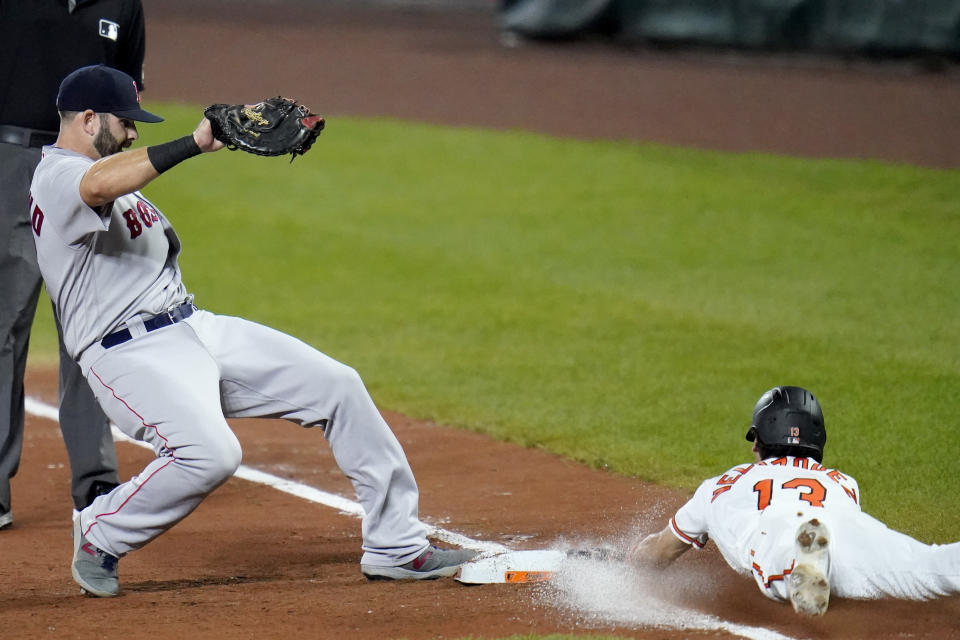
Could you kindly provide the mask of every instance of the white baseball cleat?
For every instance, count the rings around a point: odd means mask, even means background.
[[[828,608],[830,593],[830,584],[828,579],[829,563],[829,543],[830,535],[826,526],[817,519],[813,519],[800,525],[797,531],[795,547],[796,551],[795,563],[788,580],[788,588],[789,598],[795,611],[802,615],[819,616],[824,614]]]

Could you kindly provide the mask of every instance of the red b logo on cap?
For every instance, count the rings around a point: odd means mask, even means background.
[[[141,99],[139,91],[137,87],[137,83],[134,79],[133,83],[138,103],[139,104],[141,103]]]

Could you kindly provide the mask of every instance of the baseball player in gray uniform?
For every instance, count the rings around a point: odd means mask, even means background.
[[[628,555],[640,568],[667,566],[691,547],[701,548],[712,538],[729,566],[740,573],[752,575],[761,592],[771,599],[791,602],[797,614],[820,615],[826,613],[831,592],[840,597],[857,599],[896,598],[919,600],[960,593],[960,542],[944,545],[927,545],[892,529],[862,511],[859,485],[851,476],[821,465],[826,435],[821,405],[810,392],[799,387],[785,386],[772,388],[758,399],[746,438],[753,443],[755,462],[734,467],[723,474],[705,481],[662,531],[636,542]]]
[[[74,524],[73,577],[88,594],[107,598],[118,594],[117,559],[141,547],[187,516],[204,498],[233,474],[241,460],[241,448],[224,417],[280,417],[322,433],[363,506],[361,571],[370,579],[421,579],[452,575],[474,552],[437,548],[427,543],[427,528],[418,518],[418,488],[402,448],[377,409],[356,372],[291,336],[241,318],[221,316],[195,307],[176,263],[182,246],[167,217],[138,191],[160,174],[192,156],[222,149],[204,118],[192,134],[164,144],[123,152],[138,136],[135,122],[156,122],[163,119],[140,108],[135,82],[123,72],[100,65],[77,69],[63,80],[56,103],[62,120],[56,145],[45,147],[31,187],[31,216],[40,268],[63,329],[64,342],[78,363],[107,415],[124,433],[151,444],[157,456],[141,473],[81,511]]]

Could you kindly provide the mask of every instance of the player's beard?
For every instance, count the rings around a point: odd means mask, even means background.
[[[117,141],[110,132],[106,115],[100,113],[100,128],[93,141],[94,148],[99,153],[101,158],[117,153],[130,144],[130,140]]]

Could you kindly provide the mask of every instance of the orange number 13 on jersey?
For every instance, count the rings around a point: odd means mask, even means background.
[[[799,499],[807,502],[813,507],[823,507],[823,501],[826,496],[826,489],[818,480],[807,478],[795,478],[782,484],[781,489],[795,489],[800,491]],[[773,479],[767,479],[757,482],[752,489],[758,494],[758,510],[763,510],[769,506],[772,499]]]

